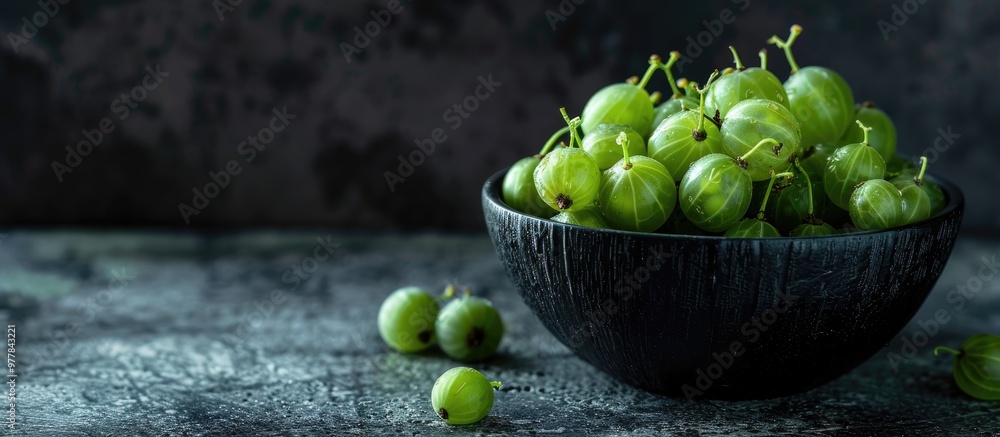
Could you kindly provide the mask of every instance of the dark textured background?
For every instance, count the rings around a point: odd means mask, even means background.
[[[401,2],[403,10],[348,64],[338,45],[353,39],[355,26],[365,26],[371,10],[385,8],[387,1],[346,2],[245,0],[221,20],[209,0],[145,1],[71,1],[16,54],[7,38],[0,44],[0,224],[185,225],[177,204],[192,202],[192,189],[209,183],[208,172],[221,170],[230,159],[237,159],[244,171],[191,222],[192,226],[279,225],[382,229],[483,229],[478,193],[486,177],[522,156],[536,152],[551,131],[562,125],[556,109],[564,105],[577,114],[591,93],[607,83],[642,72],[648,54],[679,50],[727,7],[738,17],[683,74],[700,80],[730,61],[725,45],[735,43],[749,64],[757,62],[754,53],[773,32],[785,36],[790,23],[801,23],[806,29],[797,46],[800,65],[825,64],[845,75],[859,100],[874,100],[896,119],[902,153],[917,154],[933,144],[940,127],[962,135],[934,164],[932,170],[961,184],[969,199],[965,230],[995,231],[1000,225],[994,187],[1000,182],[1000,149],[991,130],[1000,110],[996,81],[1000,68],[999,5],[988,0],[928,0],[885,42],[877,24],[905,1],[786,2],[751,0],[744,11],[732,0],[697,2],[618,2],[586,0],[553,31],[544,13],[559,7],[557,0],[512,3],[503,1]],[[81,129],[95,129],[118,95],[141,83],[145,67],[158,64],[171,75],[126,119],[71,173],[58,182],[50,162],[65,159],[65,146],[82,140]],[[392,193],[383,172],[396,169],[398,156],[415,150],[414,139],[429,137],[434,128],[443,128],[449,137]],[[272,107],[286,107],[298,117],[250,164],[236,150],[241,139],[267,125]],[[503,83],[456,131],[442,119],[445,111],[474,91],[481,74]],[[21,31],[21,18],[41,10],[35,1],[5,2],[0,23],[2,33]],[[788,67],[773,48],[770,67],[783,79]],[[651,87],[665,88],[665,80],[658,76]]]

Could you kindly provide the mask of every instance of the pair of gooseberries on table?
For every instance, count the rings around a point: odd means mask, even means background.
[[[580,117],[570,118],[564,107],[560,111],[567,126],[555,133],[537,155],[520,160],[508,172],[503,181],[503,198],[512,208],[531,215],[580,226],[648,232],[720,234],[736,237],[823,235],[853,230],[883,229],[923,220],[944,208],[944,197],[940,189],[925,181],[926,159],[919,172],[896,154],[896,130],[888,115],[868,103],[855,107],[853,94],[843,78],[826,67],[811,66],[799,69],[790,48],[803,29],[794,25],[786,41],[775,36],[767,41],[783,49],[792,72],[783,84],[767,68],[766,51],[760,51],[761,67],[746,68],[734,48],[730,47],[736,68],[713,73],[703,86],[685,79],[674,81],[671,69],[681,55],[673,51],[665,64],[654,54],[643,78],[601,88],[586,104]],[[656,70],[665,72],[672,94],[664,103],[654,107],[660,93],[649,94],[645,89]],[[557,144],[568,132],[569,144]],[[831,223],[845,225],[839,231]]]
[[[381,305],[378,315],[378,326],[380,335],[387,345],[400,352],[413,353],[423,351],[436,344],[450,357],[462,361],[479,361],[490,357],[496,352],[505,330],[501,317],[489,300],[473,296],[468,289],[461,297],[454,297],[456,287],[449,285],[442,296],[436,297],[419,287],[404,287],[393,292]],[[440,302],[451,299],[442,309]]]

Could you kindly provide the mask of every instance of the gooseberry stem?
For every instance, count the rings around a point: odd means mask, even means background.
[[[439,299],[443,301],[454,297],[457,288],[455,284],[448,284]]]
[[[798,158],[796,157],[793,161],[795,167],[802,175],[806,181],[808,193],[808,204],[807,213],[806,217],[814,217],[814,201],[812,188],[811,181],[808,174],[802,167]]]
[[[775,174],[773,170],[771,170],[771,178],[763,199],[761,206],[756,216],[757,220],[764,220],[764,215],[765,209],[774,184],[777,178],[782,177],[791,177],[793,174],[790,172],[786,172]]]
[[[766,49],[761,49],[758,53],[760,60],[760,69],[767,71],[767,53]]]
[[[740,58],[734,46],[729,46],[729,50],[732,52],[734,60],[736,65],[736,70],[741,71],[745,70],[745,67]]]
[[[764,138],[758,142],[758,143],[745,154],[738,159],[741,161],[745,161],[754,153],[759,149],[766,144],[772,144],[780,151],[781,144],[775,140],[771,138]]]
[[[706,93],[715,80],[719,75],[719,71],[715,70],[710,76],[704,88],[700,88],[696,87],[696,89],[699,94],[699,114],[703,116],[699,118],[699,122],[696,129],[698,133],[703,136],[707,133],[704,129],[704,121],[706,117],[704,116]]]
[[[856,120],[856,122],[860,127],[863,131],[863,141],[862,143],[867,146],[870,146],[869,141],[869,132],[873,129],[870,127],[866,127],[860,120]]]
[[[495,390],[499,390],[501,388],[502,384],[500,381],[491,381],[490,383],[491,387]]]
[[[660,61],[660,57],[654,54],[650,56],[649,62],[649,66],[647,70],[643,76],[641,80],[636,86],[641,89],[645,89],[645,88],[652,76],[655,71],[662,68],[663,63]]]
[[[796,73],[799,69],[798,65],[791,50],[793,44],[802,31],[802,27],[796,24],[791,27],[789,36],[787,40],[783,40],[776,35],[773,36],[767,40],[767,42],[775,45],[784,51],[790,67],[790,74]]]
[[[615,142],[622,147],[623,153],[623,159],[625,163],[623,167],[625,170],[629,170],[632,166],[630,161],[630,157],[628,152],[629,140],[626,132],[622,131],[618,136]]]
[[[915,179],[915,183],[918,185],[922,184],[928,165],[928,161],[925,155],[920,157],[921,164],[921,168],[919,173]]]
[[[658,104],[662,97],[662,93],[658,91],[656,91],[650,95],[650,100],[653,105],[654,105]]]
[[[671,70],[674,64],[680,59],[681,55],[678,51],[671,51],[666,63],[661,65],[661,69],[665,72],[672,91],[672,99],[680,98],[682,95],[674,78]]]
[[[955,356],[959,356],[962,355],[962,352],[948,347],[941,346],[934,348],[933,353],[935,357],[939,355],[939,351],[944,351],[951,354]]]
[[[570,128],[568,125],[556,131],[545,144],[537,156],[544,157],[555,145],[562,136],[569,132]]]
[[[571,138],[570,147],[575,147],[582,148],[580,140],[578,136],[577,128],[581,122],[579,117],[577,117],[570,119],[567,112],[565,107],[560,108],[560,112],[568,126],[570,130],[570,134]]]

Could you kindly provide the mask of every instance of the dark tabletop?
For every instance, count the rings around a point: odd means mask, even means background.
[[[261,232],[219,235],[159,232],[8,231],[0,237],[0,315],[16,328],[16,433],[21,435],[306,434],[516,434],[831,435],[996,435],[1000,430],[1000,403],[977,402],[957,390],[950,376],[950,359],[932,357],[935,344],[956,346],[972,333],[1000,331],[1000,282],[983,276],[979,266],[996,256],[1000,241],[963,235],[933,294],[907,328],[882,351],[848,375],[802,395],[764,401],[686,401],[657,396],[620,384],[580,360],[552,337],[519,299],[485,235],[353,235],[324,232]],[[413,284],[436,289],[455,280],[494,302],[508,325],[498,357],[475,366],[491,378],[504,382],[491,415],[472,427],[450,427],[434,415],[429,400],[434,379],[457,363],[437,352],[406,356],[389,351],[379,339],[375,319],[381,301],[395,288]],[[940,310],[950,317],[938,330],[922,327]],[[974,290],[978,281],[982,289],[959,302],[954,291],[959,284]],[[921,341],[921,328],[932,337],[912,350],[902,338]]]

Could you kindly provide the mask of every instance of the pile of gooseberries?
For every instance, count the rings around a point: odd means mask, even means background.
[[[896,130],[889,116],[869,101],[858,105],[848,84],[836,71],[816,65],[799,68],[791,49],[803,29],[795,24],[786,40],[774,35],[766,41],[784,52],[791,72],[783,84],[767,67],[767,51],[761,49],[759,67],[746,67],[735,49],[729,46],[735,66],[714,72],[702,85],[686,79],[675,80],[672,70],[681,53],[671,52],[665,63],[654,54],[644,75],[599,89],[587,102],[578,117],[571,117],[564,107],[559,110],[565,125],[553,134],[538,153],[514,163],[502,182],[502,198],[507,205],[525,214],[582,227],[658,233],[716,235],[738,238],[825,235],[892,228],[922,221],[943,210],[946,200],[942,190],[925,179],[927,160],[921,157],[919,166],[896,154]],[[657,72],[665,74],[670,97],[646,89]]]

